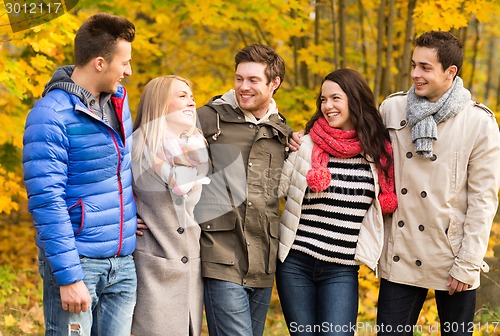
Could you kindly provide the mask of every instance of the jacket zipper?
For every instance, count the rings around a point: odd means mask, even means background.
[[[120,254],[122,247],[123,231],[124,221],[123,188],[121,178],[121,158],[120,149],[118,145],[115,137],[112,130],[108,129],[111,135],[117,151],[118,160],[117,167],[118,189],[119,193],[120,205],[120,229],[119,244],[117,252],[114,256],[118,256]]]
[[[117,165],[117,173],[116,171],[118,182],[118,187],[120,202],[120,231],[118,249],[115,256],[119,256],[121,252],[123,244],[123,237],[124,215],[123,188],[121,178],[121,158],[120,149],[115,136],[113,133],[114,131],[93,113],[91,111],[84,109],[77,105],[76,104],[75,109],[80,111],[105,124],[108,130],[112,137],[115,146],[117,151],[118,160]]]

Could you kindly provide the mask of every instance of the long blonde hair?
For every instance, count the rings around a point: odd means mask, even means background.
[[[132,158],[133,162],[139,162],[142,167],[142,159],[145,153],[155,155],[161,146],[164,133],[167,129],[166,114],[171,100],[173,88],[172,83],[176,80],[186,83],[192,89],[192,83],[188,80],[176,75],[169,75],[155,78],[147,83],[141,96],[137,116],[134,123],[134,136],[132,152]],[[199,132],[195,125],[188,134]]]

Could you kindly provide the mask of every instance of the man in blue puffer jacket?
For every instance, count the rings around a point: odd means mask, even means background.
[[[39,100],[28,115],[25,127],[23,156],[24,178],[29,200],[28,206],[33,218],[37,234],[36,242],[39,249],[40,273],[43,279],[46,335],[130,335],[131,321],[136,298],[136,275],[132,253],[135,248],[135,234],[137,225],[136,210],[131,187],[132,177],[130,166],[132,124],[126,92],[119,82],[131,74],[131,43],[135,36],[135,26],[127,19],[100,12],[86,20],[76,33],[74,49],[76,65],[58,68]]]

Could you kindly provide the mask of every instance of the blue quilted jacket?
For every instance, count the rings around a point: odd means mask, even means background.
[[[54,275],[60,285],[74,283],[84,278],[84,273],[80,264],[80,257],[101,258],[130,255],[135,248],[136,240],[135,234],[137,225],[135,204],[132,192],[131,156],[132,134],[132,122],[125,90],[120,86],[118,92],[111,97],[120,123],[121,135],[87,108],[77,96],[60,89],[53,89],[37,102],[28,115],[25,126],[23,156],[24,178],[29,200],[28,206],[33,218],[36,229],[36,241],[47,257]]]

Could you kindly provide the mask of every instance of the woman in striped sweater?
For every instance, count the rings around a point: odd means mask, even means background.
[[[358,306],[358,272],[360,263],[364,263],[376,272],[383,245],[383,214],[393,212],[398,205],[394,189],[394,177],[392,153],[389,136],[376,107],[373,94],[363,77],[356,71],[349,69],[339,69],[324,77],[317,100],[317,110],[306,126],[306,134],[298,151],[291,154],[284,166],[279,189],[280,195],[287,198],[280,225],[279,262],[276,281],[283,312],[291,335],[354,335]]]

